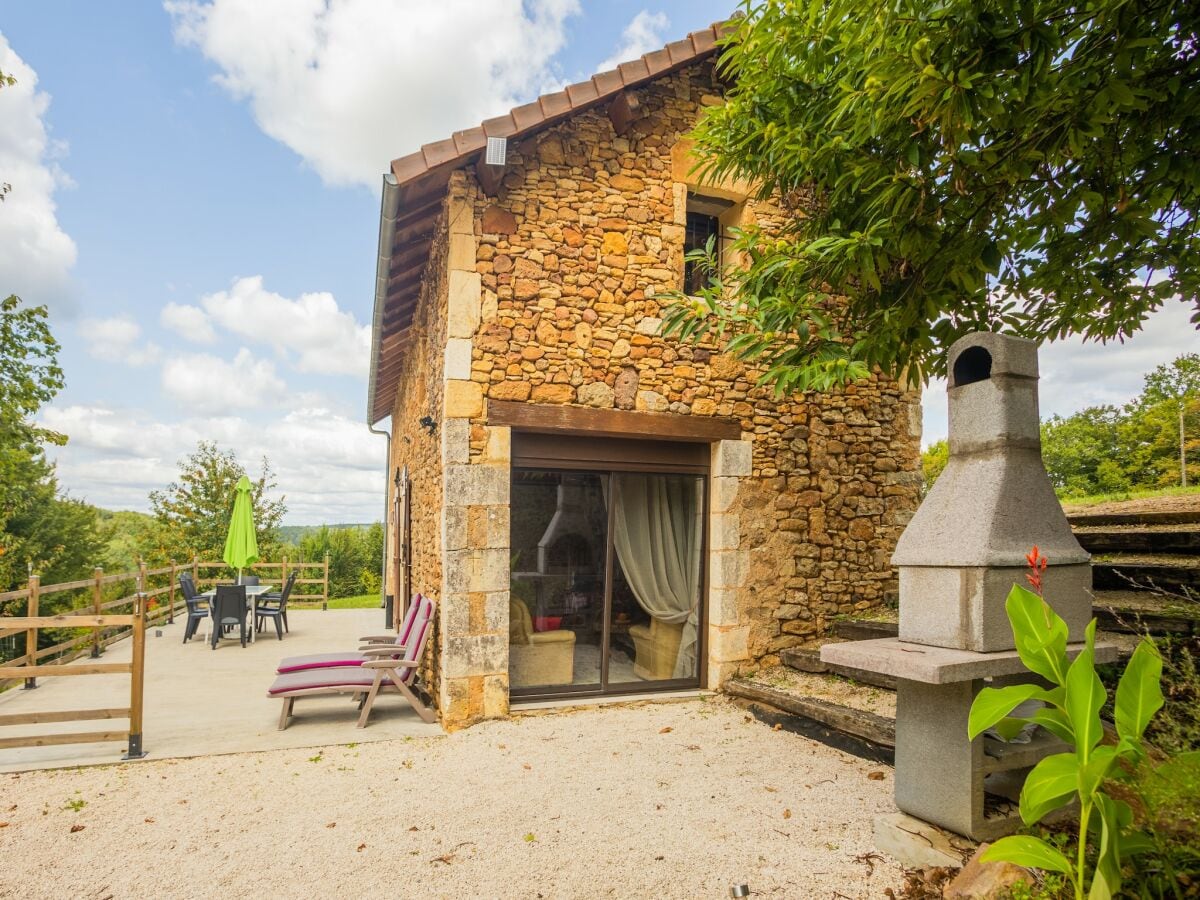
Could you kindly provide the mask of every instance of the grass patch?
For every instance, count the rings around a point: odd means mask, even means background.
[[[1143,489],[1101,494],[1074,496],[1065,496],[1060,498],[1063,506],[1090,506],[1105,503],[1131,500],[1181,496],[1200,494],[1200,486],[1190,486],[1186,488],[1177,486],[1157,489]]]
[[[378,608],[380,603],[380,597],[377,593],[338,598],[330,598],[328,602],[328,609],[334,609]]]

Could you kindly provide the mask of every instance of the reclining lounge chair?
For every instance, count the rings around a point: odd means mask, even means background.
[[[321,665],[311,668],[281,672],[268,691],[268,696],[280,698],[283,704],[278,728],[282,731],[287,727],[295,701],[298,697],[349,693],[363,696],[357,727],[366,727],[375,699],[382,690],[400,692],[424,722],[433,723],[436,719],[434,711],[423,703],[417,693],[422,655],[432,629],[435,604],[427,598],[422,598],[424,602],[413,606],[417,609],[406,641],[402,646],[395,643],[369,646],[360,651],[362,659],[351,665]]]
[[[324,668],[359,666],[367,657],[368,651],[392,648],[393,653],[403,653],[398,648],[403,648],[412,636],[414,622],[419,615],[431,617],[433,602],[417,593],[410,603],[404,618],[395,634],[374,635],[361,637],[362,646],[356,651],[346,651],[294,656],[283,659],[277,668],[277,673],[282,674]]]

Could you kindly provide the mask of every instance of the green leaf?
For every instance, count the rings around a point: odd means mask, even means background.
[[[1109,745],[1096,748],[1091,755],[1086,764],[1079,769],[1079,780],[1078,789],[1081,796],[1092,796],[1096,793],[1107,777],[1118,755],[1118,747]]]
[[[1106,698],[1105,689],[1094,667],[1094,638],[1096,622],[1094,618],[1086,628],[1086,646],[1071,664],[1067,674],[1064,704],[1065,711],[1072,725],[1075,736],[1076,752],[1081,762],[1087,760],[1092,750],[1099,742],[1102,736],[1102,728],[1099,713]]]
[[[1076,793],[1079,782],[1079,763],[1073,753],[1060,753],[1043,758],[1029,774],[1022,789],[1019,803],[1022,820],[1028,825],[1032,825],[1049,813],[1067,804]]]
[[[1097,850],[1097,861],[1092,883],[1088,896],[1089,900],[1109,900],[1119,892],[1121,884],[1121,866],[1123,855],[1122,831],[1129,823],[1132,817],[1127,805],[1114,800],[1106,795],[1098,794],[1095,798],[1095,810],[1099,815],[1099,828],[1100,838]]]
[[[1040,596],[1015,583],[1006,600],[1006,609],[1013,631],[1018,656],[1029,670],[1058,685],[1064,685],[1068,664],[1066,649],[1068,630],[1066,624]]]
[[[1115,722],[1118,733],[1123,740],[1139,741],[1152,717],[1163,706],[1164,698],[1161,690],[1162,658],[1152,640],[1146,638],[1137,646],[1118,683],[1115,700]]]
[[[1002,838],[993,843],[980,857],[982,862],[999,861],[1006,861],[1022,866],[1061,873],[1070,876],[1072,872],[1072,866],[1063,854],[1045,841],[1035,837],[1024,835],[1015,835]]]
[[[1027,700],[1044,695],[1045,691],[1037,684],[1019,684],[998,688],[984,687],[976,696],[970,709],[968,724],[968,737],[973,740],[981,733],[1009,715],[1014,708]]]

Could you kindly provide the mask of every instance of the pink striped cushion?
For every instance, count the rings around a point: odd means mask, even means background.
[[[282,660],[277,669],[279,674],[308,669],[319,668],[360,666],[364,658],[363,654],[351,651],[307,655],[290,657]]]
[[[328,667],[287,673],[279,675],[268,691],[269,695],[276,695],[298,690],[329,687],[354,687],[369,688],[374,680],[374,671],[358,666]]]

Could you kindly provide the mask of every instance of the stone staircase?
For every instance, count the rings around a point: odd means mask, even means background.
[[[1089,513],[1085,511],[1068,515],[1077,540],[1093,557],[1094,605],[1101,629],[1129,633],[1145,630],[1153,634],[1200,634],[1200,511]]]

